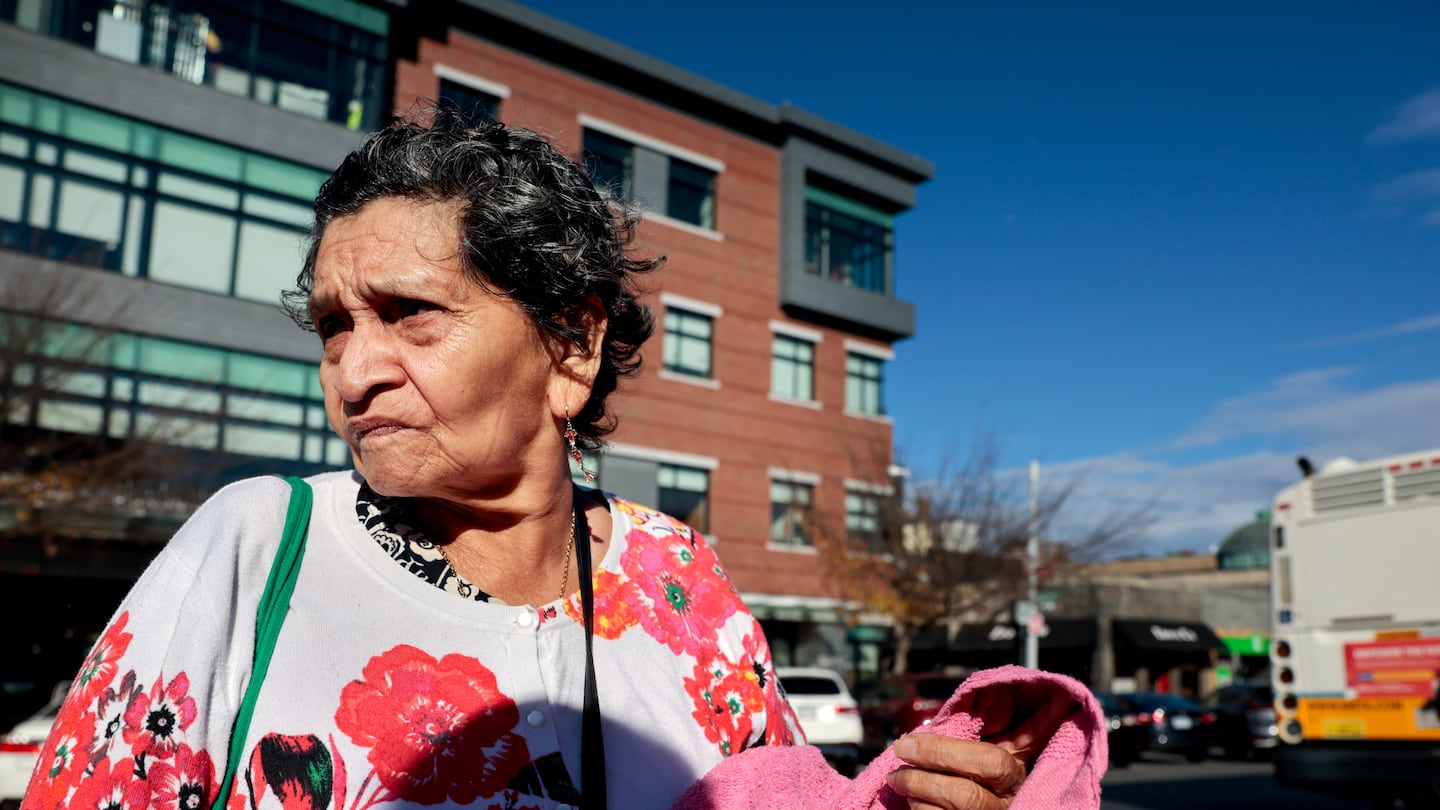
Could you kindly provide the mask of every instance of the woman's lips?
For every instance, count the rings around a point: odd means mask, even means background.
[[[357,442],[367,438],[374,438],[392,434],[402,429],[406,426],[394,420],[386,419],[359,419],[349,422],[349,428],[352,436]]]

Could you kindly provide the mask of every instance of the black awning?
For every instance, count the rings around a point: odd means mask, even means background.
[[[1023,632],[1015,623],[1004,622],[991,624],[973,624],[963,626],[948,648],[959,651],[1016,650],[1023,641]],[[1047,631],[1040,639],[1041,650],[1064,648],[1092,648],[1096,642],[1096,626],[1095,619],[1047,619]]]
[[[1226,647],[1207,624],[1159,620],[1142,621],[1114,619],[1113,624],[1115,646],[1160,651],[1185,652],[1207,652],[1211,650],[1225,651]]]

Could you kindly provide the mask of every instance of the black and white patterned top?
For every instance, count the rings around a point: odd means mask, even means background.
[[[426,537],[406,500],[381,495],[362,482],[356,497],[357,517],[377,543],[391,558],[416,576],[440,589],[474,601],[491,602],[494,598],[462,577],[450,566],[433,541]]]

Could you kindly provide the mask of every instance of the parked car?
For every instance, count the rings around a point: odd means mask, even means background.
[[[54,685],[50,701],[38,712],[14,726],[9,732],[0,737],[0,807],[17,806],[22,798],[43,745],[59,712],[70,683],[66,682]]]
[[[854,774],[859,765],[862,728],[857,704],[841,676],[833,670],[809,667],[779,667],[776,671],[790,704],[795,711],[808,742],[820,749],[826,758],[840,773],[849,776]]]
[[[1149,724],[1153,717],[1149,712],[1143,713],[1127,698],[1110,693],[1096,692],[1096,696],[1107,722],[1108,730],[1107,735],[1110,763],[1118,767],[1124,767],[1139,759],[1142,752],[1149,747]]]
[[[864,726],[863,750],[870,755],[878,753],[903,734],[928,723],[963,682],[969,672],[959,673],[924,672],[889,675],[877,682],[861,701],[861,719]]]
[[[1216,732],[1216,743],[1223,748],[1228,758],[1249,758],[1275,748],[1278,743],[1278,730],[1272,686],[1267,683],[1236,683],[1219,689],[1206,697],[1201,705],[1217,715]]]
[[[1146,750],[1182,754],[1190,761],[1199,763],[1208,757],[1210,748],[1215,742],[1216,714],[1206,710],[1193,701],[1177,695],[1153,693],[1134,693],[1119,695],[1134,704],[1141,714],[1141,725],[1149,729],[1149,744]]]

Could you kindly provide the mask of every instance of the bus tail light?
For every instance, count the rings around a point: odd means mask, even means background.
[[[1294,674],[1292,668],[1286,667],[1280,670],[1278,678],[1281,683],[1290,684],[1294,682]]]
[[[1281,708],[1287,711],[1294,711],[1298,706],[1298,700],[1294,694],[1287,693],[1282,695],[1279,701]]]
[[[1282,640],[1276,642],[1273,648],[1277,658],[1284,659],[1289,658],[1291,654],[1291,646],[1288,641]]]

